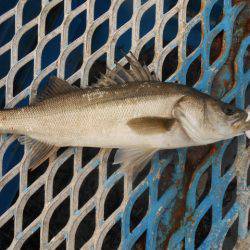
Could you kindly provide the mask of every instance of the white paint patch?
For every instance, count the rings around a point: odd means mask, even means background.
[[[248,114],[247,120],[245,121],[250,121],[250,106],[248,106],[246,110]],[[246,135],[250,140],[250,130],[249,130],[247,132],[246,130]]]

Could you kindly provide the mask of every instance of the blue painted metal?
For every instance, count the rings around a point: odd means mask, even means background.
[[[122,220],[122,249],[130,249],[145,231],[146,233],[146,249],[150,250],[159,248],[180,249],[185,245],[185,249],[195,249],[195,237],[197,228],[200,222],[210,207],[212,207],[212,215],[211,230],[198,249],[208,249],[213,248],[218,249],[222,244],[227,232],[235,220],[239,217],[239,238],[245,238],[249,233],[243,222],[248,214],[237,200],[233,205],[227,214],[222,219],[222,203],[225,191],[230,183],[236,175],[234,165],[227,171],[224,176],[221,176],[221,162],[226,149],[230,143],[231,140],[216,144],[216,148],[196,171],[188,189],[187,196],[182,184],[185,177],[186,171],[185,166],[187,158],[187,149],[182,149],[178,150],[178,162],[175,166],[172,178],[173,183],[159,199],[158,197],[160,177],[165,168],[168,168],[173,158],[173,154],[160,160],[158,154],[154,157],[151,171],[147,177],[130,193],[126,206],[123,212],[117,214],[115,221]],[[224,14],[223,19],[210,31],[210,13],[217,0],[210,1],[202,1],[203,7],[201,14],[202,24],[202,41],[198,48],[188,57],[183,56],[183,61],[178,70],[168,81],[173,81],[177,80],[182,84],[186,84],[186,76],[189,66],[201,54],[202,66],[202,76],[194,87],[203,92],[210,93],[213,80],[215,75],[225,63],[229,55],[232,42],[233,32],[233,26],[236,18],[245,5],[241,4],[232,6],[231,0],[224,0],[224,4],[223,8]],[[229,102],[235,99],[238,107],[244,108],[245,101],[245,92],[250,83],[250,70],[243,72],[243,58],[248,46],[250,45],[250,36],[247,36],[242,42],[236,58],[236,62],[238,69],[235,75],[236,83],[234,87],[224,96],[223,100]],[[132,232],[130,231],[131,213],[133,206],[140,195],[147,189],[149,190],[149,201],[147,214]],[[207,196],[206,196],[197,207],[196,200],[197,186],[202,175],[211,165],[212,167],[211,187]],[[211,65],[209,63],[210,49],[213,39],[224,29],[224,47],[223,52],[219,58]],[[104,181],[104,186],[107,191],[123,176],[119,170]],[[171,233],[173,226],[173,218],[177,212],[182,209],[184,210],[182,221],[179,227]],[[238,138],[238,154],[244,150],[246,144],[246,140],[243,136]],[[185,199],[184,207],[180,207],[176,206],[176,200]],[[99,161],[95,161],[91,164],[93,169],[98,167]],[[9,205],[12,197],[6,196],[5,200]],[[185,32],[183,39],[186,41],[189,33]],[[74,212],[75,217],[80,215],[80,211],[78,210]],[[34,233],[42,225],[38,224],[34,229]],[[78,172],[83,172],[85,168],[80,168]],[[22,232],[18,237],[22,238]],[[239,185],[238,189],[244,188]],[[105,222],[99,221],[100,225]],[[17,191],[13,187],[14,193]],[[185,46],[181,49],[185,50]],[[227,78],[227,74],[223,77]],[[182,55],[185,55],[184,50]]]

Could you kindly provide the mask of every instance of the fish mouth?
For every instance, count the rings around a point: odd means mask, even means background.
[[[239,126],[243,125],[243,126],[249,122],[247,122],[248,114],[246,111],[242,111],[242,112],[236,114],[234,117],[232,125],[235,127],[239,127]]]

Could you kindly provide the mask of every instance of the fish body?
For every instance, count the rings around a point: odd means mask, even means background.
[[[0,112],[0,130],[10,133],[25,135],[42,142],[58,146],[67,146],[114,147],[118,148],[127,147],[168,148],[174,148],[188,146],[194,143],[186,134],[177,122],[170,129],[164,133],[139,133],[128,126],[128,122],[133,119],[140,117],[148,117],[173,118],[172,111],[174,106],[182,96],[190,92],[185,86],[175,84],[171,85],[163,83],[154,83],[147,82],[138,84],[134,83],[89,89],[81,89],[45,100],[45,101],[21,109],[7,110]]]
[[[174,83],[162,83],[135,59],[134,55],[126,57],[133,70],[127,70],[118,64],[116,68],[101,78],[99,86],[82,89],[77,88],[58,78],[53,78],[47,89],[38,96],[37,100],[28,107],[0,111],[0,132],[22,135],[20,142],[28,145],[31,149],[32,164],[39,163],[57,148],[64,146],[80,146],[108,148],[121,148],[116,156],[115,163],[121,163],[126,160],[138,164],[145,163],[156,150],[163,149],[168,149],[207,144],[239,135],[250,129],[250,123],[247,119],[247,112],[236,108],[229,104],[224,103],[189,87]]]

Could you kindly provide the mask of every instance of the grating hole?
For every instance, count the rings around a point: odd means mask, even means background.
[[[0,35],[1,33],[0,40],[0,47],[1,47],[10,41],[13,37],[15,33],[15,16],[12,16],[12,17],[8,19],[2,23],[0,25]]]
[[[145,64],[148,65],[152,62],[154,58],[154,54],[155,50],[154,51],[155,45],[154,38],[153,38],[149,40],[142,48],[139,55],[139,60],[140,62]]]
[[[185,250],[185,238],[181,241],[180,246],[180,250]]]
[[[4,109],[5,105],[5,93],[6,89],[5,86],[4,86],[0,88],[0,109]],[[0,64],[1,66],[1,62],[0,60]]]
[[[222,53],[223,41],[224,31],[221,31],[214,39],[211,45],[210,50],[210,65],[211,65],[219,58]]]
[[[29,170],[28,173],[28,186],[29,186],[35,181],[42,175],[44,174],[48,167],[49,163],[49,159],[48,159],[41,164],[35,169],[33,170]]]
[[[201,74],[201,56],[198,56],[191,64],[188,69],[186,76],[186,85],[190,86],[191,87],[195,85],[195,83],[197,83],[200,78]]]
[[[14,237],[14,217],[13,217],[7,221],[0,229],[0,242],[1,248],[2,250],[7,249],[10,245]]]
[[[66,240],[65,240],[55,249],[58,250],[66,250]]]
[[[243,69],[244,73],[245,73],[250,70],[250,46],[249,44],[244,55],[243,62]]]
[[[186,13],[186,22],[188,22],[193,18],[200,12],[201,8],[201,0],[189,0],[188,3]]]
[[[113,164],[115,155],[117,150],[118,149],[113,149],[110,154],[108,158],[107,167],[107,178],[108,178],[115,172],[120,168],[120,164]]]
[[[62,191],[71,181],[73,177],[74,160],[74,156],[73,155],[63,163],[57,171],[54,178],[53,187],[53,197],[54,197]]]
[[[148,208],[149,198],[149,192],[148,187],[139,197],[135,202],[131,211],[130,220],[130,231],[134,231],[133,230],[141,221],[145,216],[147,212]]]
[[[237,138],[233,138],[230,143],[227,147],[222,159],[221,168],[221,176],[223,176],[229,169],[232,165],[234,161],[237,154],[238,142]]]
[[[224,0],[220,0],[218,1],[214,4],[210,13],[210,30],[211,30],[217,25],[220,23],[223,17],[223,10]]]
[[[68,196],[54,211],[51,217],[49,224],[49,241],[59,232],[62,230],[67,223],[69,219],[70,213],[70,199]]]
[[[21,248],[21,250],[38,249],[40,249],[40,229],[39,229],[29,237],[24,243]]]
[[[202,175],[199,180],[196,190],[196,200],[197,200],[196,204],[197,208],[199,205],[209,193],[211,188],[211,184],[212,168],[210,165],[209,167]]]
[[[1,79],[7,75],[10,69],[10,50],[7,51],[1,55],[0,56],[0,66],[1,64],[0,79]]]
[[[71,52],[68,56],[65,63],[65,76],[66,80],[68,78],[81,68],[81,66],[83,62],[83,44],[81,44],[72,51]]]
[[[248,216],[248,231],[250,231],[250,209],[249,207]]]
[[[193,27],[192,28],[189,33],[187,39],[187,48],[186,52],[188,57],[194,50],[200,46],[202,38],[202,33],[201,22],[199,22]]]
[[[99,171],[98,168],[96,168],[92,171],[91,171],[83,181],[80,188],[79,192],[78,209],[79,209],[84,206],[89,199],[94,196],[98,188]]]
[[[81,88],[81,79],[78,79],[71,84],[77,87],[80,88]]]
[[[159,200],[169,187],[173,185],[173,177],[175,170],[175,166],[172,162],[165,167],[164,168],[161,174],[159,179],[158,190],[158,200]]]
[[[164,3],[163,8],[165,14],[167,12],[171,9],[177,4],[178,0],[164,0]]]
[[[111,249],[113,250],[118,249],[121,239],[121,220],[119,220],[116,224],[112,226],[112,227],[108,232],[105,237],[103,241],[102,248],[102,250],[107,250]]]
[[[38,39],[38,26],[36,25],[29,30],[22,36],[18,45],[18,60],[19,60],[31,52],[36,48]]]
[[[83,11],[74,18],[71,22],[69,26],[68,41],[69,44],[78,38],[85,32],[86,26],[86,11]]]
[[[248,85],[248,86],[245,93],[245,108],[247,108],[250,104],[250,85]]]
[[[111,4],[111,0],[97,0],[95,1],[94,12],[94,19],[96,19],[109,10]]]
[[[15,106],[15,108],[20,108],[25,107],[29,105],[29,97],[27,97],[18,102]]]
[[[225,216],[229,211],[235,202],[236,201],[237,191],[237,178],[235,177],[230,183],[227,188],[224,195],[223,199],[222,210],[222,217],[224,218]]]
[[[250,86],[249,84],[245,92],[245,107],[246,109],[249,105],[250,107]],[[250,146],[250,139],[246,138],[247,142],[246,140],[246,147]]]
[[[13,8],[17,4],[18,0],[9,0],[7,1],[0,1],[0,15],[1,15]]]
[[[46,18],[45,29],[45,33],[46,35],[61,25],[62,22],[64,17],[64,0],[53,7],[48,13]]]
[[[69,150],[69,147],[60,147],[57,151],[56,153],[57,157],[64,153],[68,148]]]
[[[211,229],[212,217],[212,207],[210,207],[208,211],[206,213],[202,218],[200,221],[198,226],[196,230],[195,237],[195,249],[197,249],[203,242],[207,237]]]
[[[155,24],[155,5],[149,8],[149,9],[145,11],[141,18],[140,25],[140,38],[147,34],[153,28]]]
[[[104,219],[106,220],[121,204],[123,200],[124,190],[124,179],[122,176],[122,178],[118,180],[108,193],[105,201],[104,208]]]
[[[3,165],[3,175],[5,175],[7,173],[22,160],[24,153],[24,146],[20,144],[16,139],[15,141],[10,144],[4,154],[2,163]]]
[[[162,81],[164,81],[169,78],[172,74],[174,74],[177,69],[178,65],[178,47],[175,47],[166,57],[163,63],[162,70]]]
[[[83,147],[82,158],[82,165],[83,167],[87,164],[99,153],[100,149],[98,148],[89,148],[85,147],[84,149]]]
[[[139,173],[138,172],[134,179],[132,184],[132,188],[134,189],[147,177],[150,172],[151,168],[151,161],[144,167],[143,168]]]
[[[132,16],[133,12],[133,0],[125,0],[120,6],[117,13],[117,29],[119,28],[130,20]]]
[[[3,199],[5,202],[1,204],[0,209],[0,216],[4,213],[15,203],[19,196],[19,183],[20,179],[19,174],[12,179],[4,186],[0,192],[0,198],[1,202]]]
[[[250,167],[248,167],[247,176],[247,185],[249,188],[250,184]]]
[[[93,209],[86,215],[79,225],[76,231],[75,240],[75,250],[77,250],[81,248],[92,236],[95,230],[95,209]]]
[[[120,51],[122,50],[126,53],[130,52],[131,44],[132,31],[130,27],[125,33],[121,35],[117,41],[115,48],[115,60],[118,61],[123,57],[123,53]]]
[[[41,0],[28,0],[25,4],[23,10],[23,17],[22,21],[23,25],[24,25],[38,16],[41,10]]]
[[[25,206],[23,212],[23,229],[24,229],[34,221],[41,213],[44,207],[44,185],[43,185],[30,197]]]
[[[87,1],[85,0],[72,0],[71,6],[72,10],[78,7]]]
[[[235,246],[237,241],[238,231],[239,218],[238,217],[229,229],[226,235],[223,243],[222,250],[233,250]]]
[[[38,95],[43,92],[43,91],[48,84],[49,83],[49,79],[53,76],[56,76],[57,74],[57,70],[54,70],[51,72],[42,79],[39,84],[37,91],[37,95]]]
[[[46,44],[44,48],[42,53],[41,64],[41,68],[43,69],[45,68],[57,59],[60,53],[60,43],[61,39],[60,35],[58,35],[55,37]]]
[[[106,53],[105,53],[94,62],[89,72],[89,84],[91,85],[97,82],[97,79],[99,75],[99,73],[101,73],[105,74],[106,70],[106,57],[107,59]]]
[[[31,61],[27,63],[19,69],[14,78],[13,87],[13,95],[15,96],[18,94],[30,85],[33,79],[33,72],[34,62],[32,59]]]
[[[109,34],[109,20],[106,20],[96,28],[92,36],[91,45],[91,53],[93,53],[99,49],[107,42]]]
[[[176,149],[167,149],[163,150],[160,150],[159,153],[159,160],[162,161],[160,160],[165,160],[169,158],[170,157],[172,157],[172,159],[170,163],[171,164],[177,165],[179,162],[179,158],[178,153]]]
[[[145,231],[138,239],[132,247],[131,250],[141,250],[146,249],[146,239],[147,231]]]
[[[166,23],[163,32],[163,47],[164,47],[170,43],[170,42],[176,38],[178,31],[178,13],[177,13]]]

